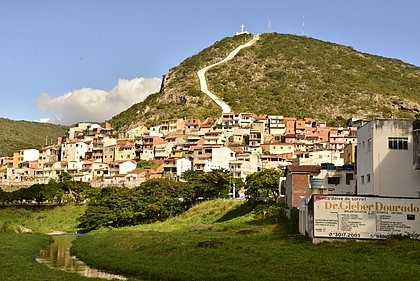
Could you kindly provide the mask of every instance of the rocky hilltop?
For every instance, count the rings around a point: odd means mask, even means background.
[[[420,108],[420,68],[397,60],[359,52],[349,47],[300,36],[272,33],[260,35],[260,39],[250,47],[242,50],[230,61],[213,68],[207,72],[208,87],[211,91],[230,105],[233,112],[247,112],[287,116],[320,118],[332,122],[337,118],[341,120],[353,117],[374,118],[414,118],[419,116]],[[117,129],[127,128],[139,125],[154,125],[165,119],[178,118],[194,118],[219,117],[222,111],[212,100],[200,91],[197,71],[204,67],[222,60],[234,49],[252,38],[250,33],[237,36],[225,38],[198,53],[186,59],[167,73],[164,77],[160,92],[149,96],[146,100],[113,117],[110,121]]]

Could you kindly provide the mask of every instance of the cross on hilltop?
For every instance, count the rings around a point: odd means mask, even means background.
[[[247,34],[249,34],[249,32],[245,30],[244,29],[245,26],[243,24],[239,27],[241,27],[241,31],[240,32],[236,32],[236,35]]]

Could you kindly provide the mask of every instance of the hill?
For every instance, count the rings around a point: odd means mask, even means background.
[[[378,118],[413,118],[420,113],[420,68],[395,59],[386,58],[359,52],[349,47],[300,36],[272,33],[260,35],[260,39],[251,47],[243,49],[235,58],[208,71],[207,78],[210,90],[229,104],[234,112],[248,112],[300,117],[309,117],[320,118],[331,122],[339,116],[345,119],[353,117]],[[146,100],[113,117],[110,121],[116,129],[130,127],[138,124],[153,125],[164,119],[177,118],[194,118],[219,117],[222,110],[200,91],[197,71],[206,66],[224,59],[233,49],[251,39],[253,35],[246,34],[226,38],[188,58],[172,69],[165,75],[160,92],[149,96]]]
[[[56,145],[58,136],[64,135],[68,128],[66,126],[35,122],[25,121],[16,121],[4,118],[0,118],[0,156],[12,156],[14,151],[20,149],[39,148],[43,145],[52,143]]]

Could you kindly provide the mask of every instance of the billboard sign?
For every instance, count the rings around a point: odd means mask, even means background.
[[[314,237],[335,238],[374,239],[382,239],[386,238],[390,235],[395,235],[420,234],[420,199],[387,198],[352,196],[313,195],[313,223]]]

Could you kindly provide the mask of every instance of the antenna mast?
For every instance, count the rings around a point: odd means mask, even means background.
[[[268,25],[268,32],[272,33],[270,32],[272,32],[272,27],[271,18],[269,18]]]
[[[302,36],[305,36],[305,34],[304,27],[305,29],[304,22],[304,15],[302,18]]]

